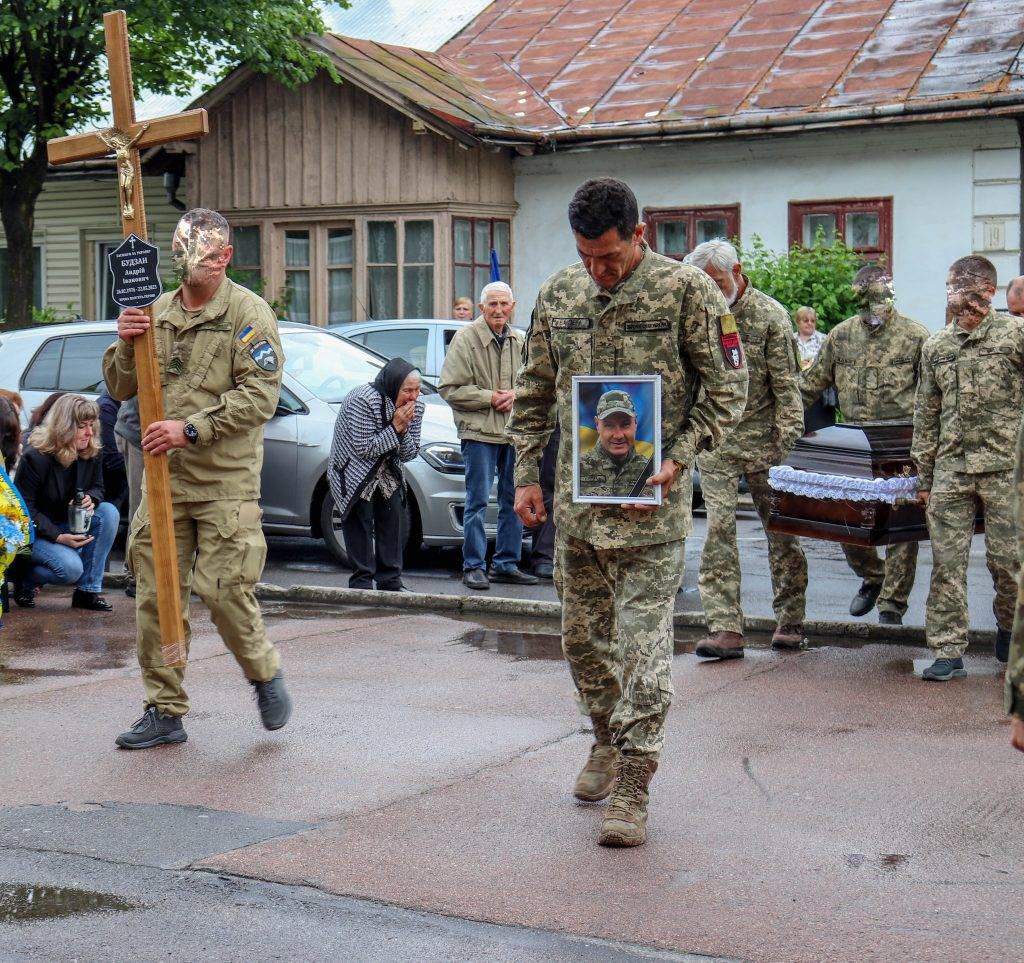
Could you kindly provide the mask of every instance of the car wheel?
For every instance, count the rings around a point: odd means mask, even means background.
[[[331,493],[328,489],[321,504],[320,517],[321,531],[325,542],[330,552],[339,563],[346,567],[351,567],[344,541],[341,517]]]

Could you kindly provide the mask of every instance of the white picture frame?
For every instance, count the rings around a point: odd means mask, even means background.
[[[645,483],[661,466],[661,375],[574,375],[572,379],[572,458],[574,502],[613,505],[632,504],[661,505],[661,486],[651,487]]]

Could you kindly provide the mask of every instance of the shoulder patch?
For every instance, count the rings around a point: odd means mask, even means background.
[[[730,312],[720,316],[719,320],[720,334],[720,341],[725,361],[732,368],[737,370],[743,367],[743,352],[735,318]]]
[[[272,345],[266,340],[261,340],[249,347],[249,353],[255,363],[262,369],[268,371],[276,371],[278,366],[278,358]]]
[[[237,339],[243,344],[247,344],[255,335],[255,331],[251,325],[246,325],[238,334]]]

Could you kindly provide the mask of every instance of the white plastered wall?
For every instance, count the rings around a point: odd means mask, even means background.
[[[935,331],[944,323],[945,270],[954,259],[976,250],[995,259],[1003,283],[1017,272],[1019,237],[1019,145],[1015,123],[1009,119],[973,122],[919,123],[876,129],[863,128],[729,141],[693,141],[657,146],[574,151],[515,159],[517,212],[513,227],[517,255],[513,268],[520,324],[526,324],[540,285],[551,272],[577,259],[564,212],[575,188],[589,176],[616,176],[630,183],[642,207],[692,207],[740,204],[741,237],[747,244],[756,233],[777,251],[788,246],[788,202],[873,197],[893,197],[893,266],[900,309]],[[982,223],[1002,222],[1001,237],[989,240],[1003,247],[984,249]]]

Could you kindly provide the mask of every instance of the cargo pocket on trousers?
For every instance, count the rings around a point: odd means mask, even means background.
[[[140,508],[136,513],[130,524],[125,549],[125,565],[128,572],[133,579],[138,579],[137,553],[138,549],[138,541],[140,532],[149,525],[148,514]]]
[[[239,514],[239,537],[243,543],[243,554],[241,562],[240,581],[243,585],[252,586],[259,580],[265,564],[267,552],[266,542],[262,530],[262,510],[257,503],[245,503],[241,508]]]
[[[670,671],[667,667],[645,675],[637,675],[633,681],[630,693],[630,700],[635,708],[642,710],[666,710],[673,700],[674,691]]]

